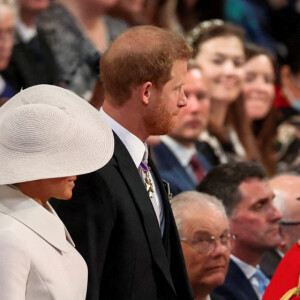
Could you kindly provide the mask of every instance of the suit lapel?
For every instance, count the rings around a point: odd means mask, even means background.
[[[119,170],[123,179],[127,185],[130,192],[135,203],[143,224],[145,232],[154,261],[159,268],[174,291],[175,291],[170,272],[169,262],[162,242],[159,225],[151,202],[135,165],[129,153],[124,145],[115,134],[115,151],[114,156],[116,160],[116,166]],[[165,213],[165,226],[169,226],[168,214]],[[162,198],[166,199],[162,189],[160,180],[157,180],[162,193]]]
[[[0,186],[0,193],[1,197],[0,202],[0,212],[10,216],[29,228],[54,247],[62,251],[68,252],[67,238],[74,247],[73,241],[64,226],[55,213],[52,214],[35,201],[22,193],[18,190],[6,185]],[[49,204],[50,210],[54,212],[51,206]]]
[[[165,186],[163,184],[158,171],[155,166],[150,156],[149,158],[149,165],[155,178],[159,188],[162,200],[164,212],[165,222],[165,226],[163,236],[163,242],[167,256],[169,257],[169,245],[170,225],[170,208],[169,199],[166,190]]]
[[[236,263],[231,259],[230,260],[229,267],[227,277],[226,277],[224,285],[229,287],[230,290],[235,291],[236,291],[237,295],[240,293],[243,297],[241,295],[241,299],[249,299],[258,300],[258,298],[253,287],[252,286],[250,282],[246,277],[245,275]]]

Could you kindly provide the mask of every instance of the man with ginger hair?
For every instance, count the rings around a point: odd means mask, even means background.
[[[192,51],[182,36],[151,26],[137,26],[127,31],[117,38],[101,58],[100,73],[105,89],[105,101],[100,112],[111,126],[115,134],[115,149],[113,157],[106,167],[91,174],[79,178],[73,199],[67,207],[61,207],[60,214],[73,235],[77,248],[86,260],[89,267],[89,290],[88,299],[134,299],[138,300],[175,299],[189,300],[193,298],[188,280],[177,230],[170,206],[166,187],[161,180],[148,154],[148,148],[145,142],[148,136],[166,134],[171,130],[176,123],[180,108],[186,106],[186,99],[183,89],[188,60]]]

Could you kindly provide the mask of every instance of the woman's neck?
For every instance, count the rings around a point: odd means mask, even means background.
[[[212,100],[211,105],[211,112],[210,117],[214,124],[217,128],[222,128],[225,124],[226,119],[228,110],[228,103],[226,103],[222,101],[218,101]]]
[[[29,182],[25,182],[13,184],[13,186],[20,190],[23,194],[31,198],[41,205],[45,208],[48,209],[47,203],[49,199],[49,197],[48,197],[42,193],[38,186],[37,181],[27,181]]]
[[[105,23],[101,17],[104,14],[104,10],[99,9],[99,7],[94,7],[87,5],[83,1],[77,0],[59,0],[59,2],[67,8],[75,17],[81,25],[89,39],[93,43],[95,47],[99,52],[103,52],[107,47],[107,31]]]

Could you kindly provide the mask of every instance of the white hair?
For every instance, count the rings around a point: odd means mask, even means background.
[[[175,196],[172,200],[172,208],[175,220],[179,234],[182,235],[183,233],[183,216],[185,211],[192,206],[199,206],[204,209],[208,207],[208,205],[212,204],[216,206],[223,214],[226,220],[228,220],[225,208],[222,202],[214,196],[199,192],[195,191],[188,191],[179,194]]]

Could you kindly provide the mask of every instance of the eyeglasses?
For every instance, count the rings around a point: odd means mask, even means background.
[[[225,250],[230,250],[231,246],[230,243],[230,239],[231,237],[234,241],[235,240],[235,236],[228,233],[229,234],[224,234],[219,237],[211,236],[202,237],[197,239],[192,239],[184,237],[180,238],[180,240],[184,242],[189,242],[194,245],[196,249],[200,252],[208,254],[212,252],[217,246],[217,241],[219,240],[223,248],[227,249]]]
[[[289,226],[293,226],[300,225],[300,222],[290,222],[280,221],[279,223],[280,225]]]

